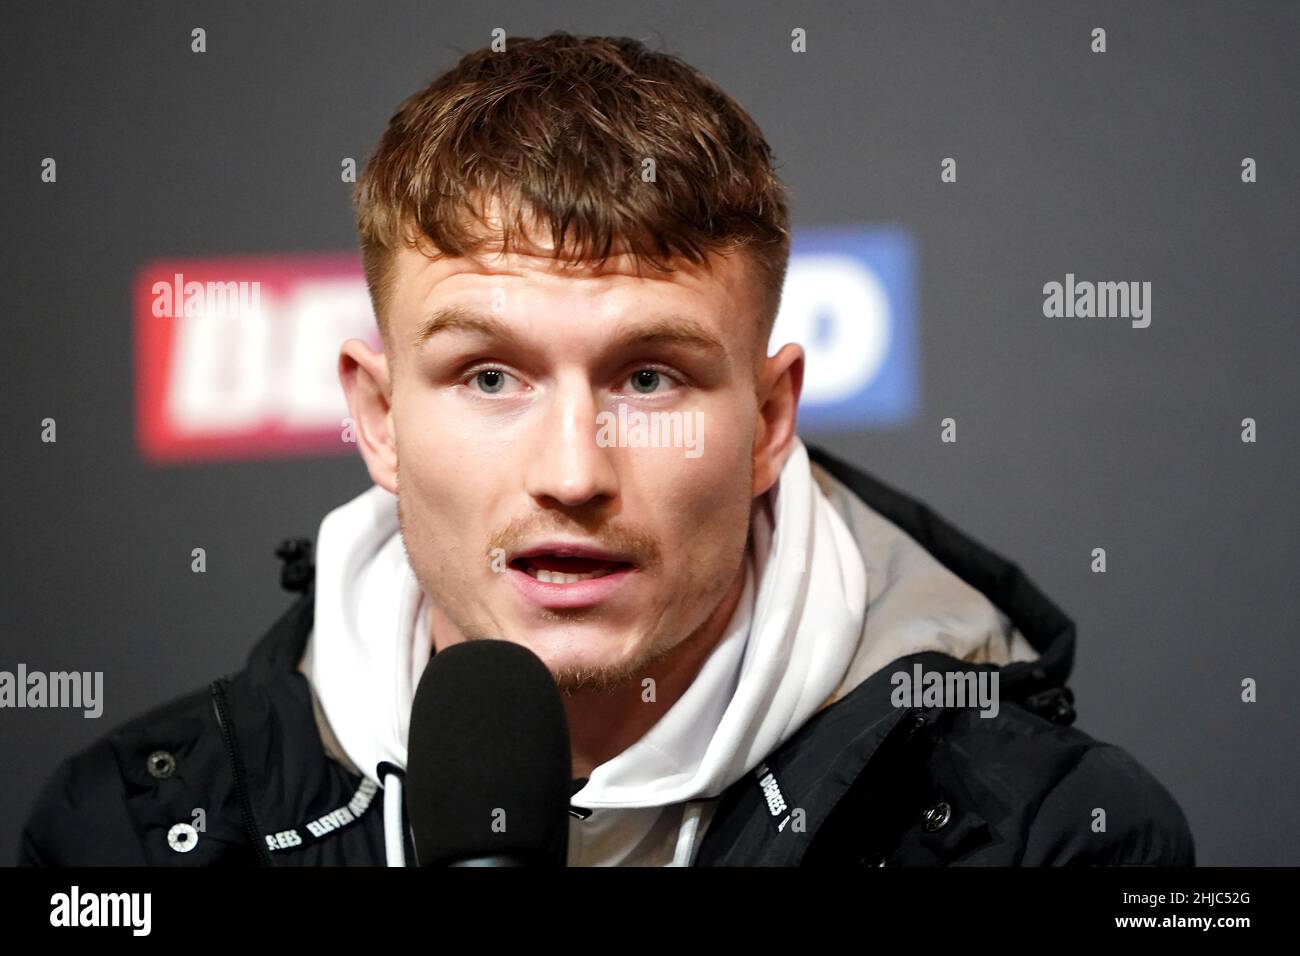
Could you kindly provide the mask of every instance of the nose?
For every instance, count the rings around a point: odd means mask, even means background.
[[[536,425],[537,429],[525,469],[526,491],[536,500],[544,504],[556,504],[569,508],[579,507],[597,499],[613,498],[618,492],[617,474],[610,458],[611,451],[597,445],[597,406],[590,387],[585,382],[571,381],[557,386]]]

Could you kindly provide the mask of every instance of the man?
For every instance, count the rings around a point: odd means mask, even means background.
[[[61,766],[24,830],[23,860],[38,863],[403,864],[411,854],[401,789],[413,690],[430,657],[459,642],[494,637],[527,646],[547,665],[562,691],[573,746],[569,865],[1192,864],[1192,836],[1174,799],[1129,755],[1071,728],[1073,624],[1018,571],[903,494],[799,441],[795,429],[804,358],[796,344],[766,354],[789,252],[787,203],[760,130],[735,102],[689,66],[631,41],[556,35],[471,54],[400,107],[357,186],[357,215],[365,270],[384,350],[344,343],[338,369],[373,487],[324,518],[316,543],[284,548],[286,583],[305,593],[256,647],[245,671],[128,724]]]

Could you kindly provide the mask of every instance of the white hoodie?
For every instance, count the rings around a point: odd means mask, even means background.
[[[690,865],[718,796],[792,735],[810,716],[898,657],[933,649],[970,662],[1003,664],[1037,655],[997,607],[808,458],[798,438],[779,479],[755,513],[743,595],[722,637],[690,687],[640,740],[594,770],[571,803],[592,810],[590,817],[570,820],[569,865]],[[358,770],[388,789],[385,802],[390,862],[400,862],[400,792],[395,775],[381,781],[377,767],[383,760],[404,768],[409,715],[416,685],[431,653],[427,602],[405,557],[393,495],[375,486],[325,517],[317,540],[314,626],[302,664],[335,741]]]

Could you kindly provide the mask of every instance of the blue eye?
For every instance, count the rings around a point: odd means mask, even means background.
[[[505,385],[505,373],[497,369],[486,369],[478,372],[475,376],[475,381],[480,384],[486,393],[499,393]]]
[[[661,380],[661,374],[656,369],[640,369],[631,376],[634,389],[644,394],[652,394]]]

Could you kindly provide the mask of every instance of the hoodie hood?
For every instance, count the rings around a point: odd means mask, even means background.
[[[742,597],[722,636],[690,687],[640,740],[592,771],[573,796],[569,865],[688,865],[711,816],[713,798],[755,767],[820,710],[899,657],[932,649],[969,662],[1002,664],[1034,658],[1036,652],[993,604],[810,459],[797,438],[778,481],[754,510]],[[400,787],[411,701],[430,652],[428,607],[403,550],[394,496],[377,485],[326,516],[317,541],[314,627],[302,665],[338,745],[361,773],[385,786],[391,859],[400,856]]]
[[[731,623],[694,682],[653,727],[628,749],[593,770],[588,783],[572,798],[575,804],[590,808],[626,808],[675,804],[700,797],[713,798],[755,766],[803,724],[842,681],[859,642],[867,604],[867,576],[863,558],[844,523],[814,484],[805,447],[797,441],[777,483],[755,509],[744,593]]]

